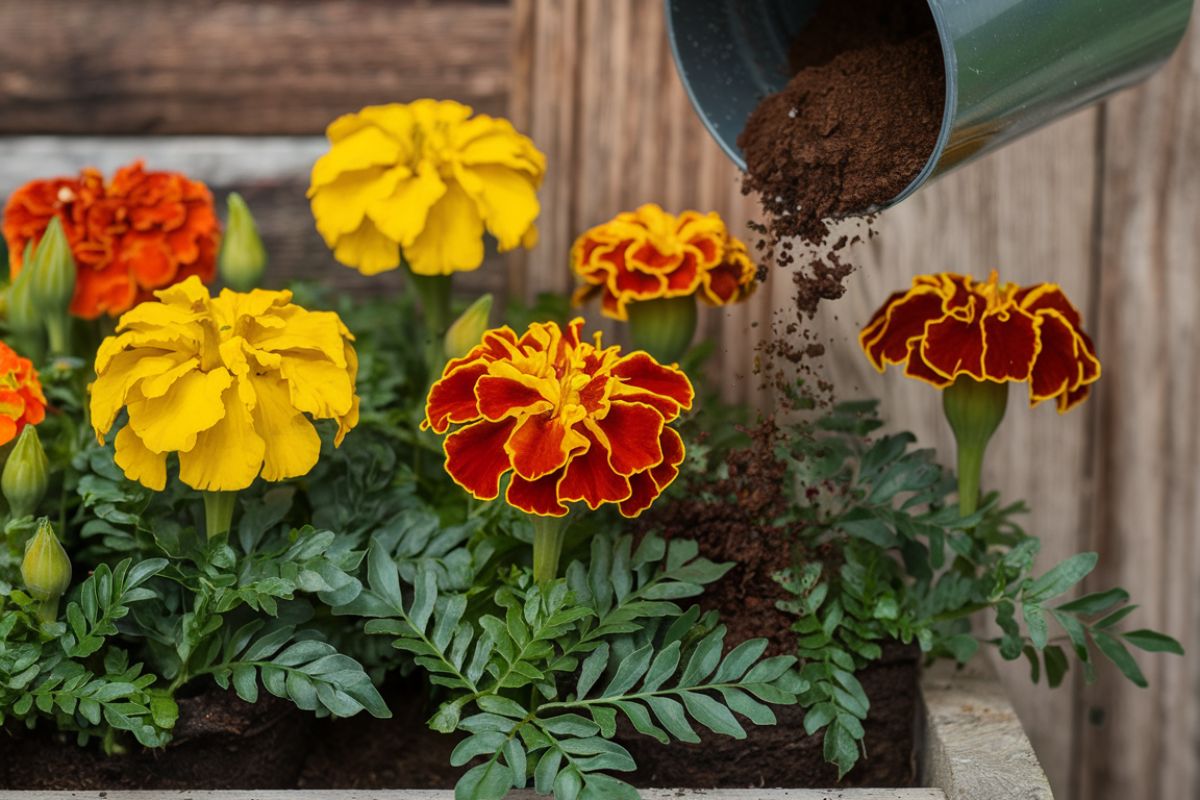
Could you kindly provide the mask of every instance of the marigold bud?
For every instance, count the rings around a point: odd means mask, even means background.
[[[21,568],[22,579],[28,594],[40,603],[39,615],[43,622],[53,622],[57,616],[58,601],[70,586],[72,573],[69,557],[57,537],[48,519],[42,518],[33,537],[27,542]]]
[[[489,317],[493,301],[492,294],[485,294],[472,303],[449,327],[444,338],[444,354],[447,359],[454,359],[463,357],[475,346],[479,344],[489,325]]]
[[[41,333],[42,323],[32,291],[31,271],[25,268],[14,279],[8,291],[7,316],[8,327],[13,333],[23,336],[28,336]],[[25,248],[23,264],[30,265],[34,260],[36,251],[31,241]]]
[[[687,351],[695,334],[697,322],[697,308],[694,296],[659,298],[628,303],[628,316],[631,340],[635,348],[645,350],[661,363],[666,364],[678,362]]]
[[[48,461],[34,425],[26,424],[8,457],[0,477],[0,489],[8,503],[13,517],[21,517],[33,514],[46,491],[48,480]]]
[[[224,284],[237,291],[249,291],[259,285],[267,263],[267,255],[251,212],[242,197],[236,193],[231,193],[227,199],[227,222],[218,259],[218,268]]]
[[[33,262],[26,267],[32,270],[30,277],[32,296],[43,314],[51,312],[65,314],[68,310],[75,291],[76,275],[76,265],[60,219],[56,216],[52,218],[39,242]]]

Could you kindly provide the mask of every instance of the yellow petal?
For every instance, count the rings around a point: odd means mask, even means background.
[[[307,474],[317,462],[321,445],[320,438],[313,426],[291,403],[287,383],[274,376],[251,376],[248,381],[253,387],[257,402],[252,413],[255,430],[265,441],[265,460],[261,476],[268,481],[278,481]]]
[[[363,275],[372,275],[395,269],[400,266],[400,248],[397,242],[381,234],[371,220],[365,220],[356,232],[339,237],[334,252],[335,257],[340,263],[358,269]]]
[[[510,250],[520,245],[523,237],[538,215],[539,205],[535,187],[527,175],[502,166],[480,166],[467,169],[463,168],[456,170],[463,188],[481,206],[487,231],[496,238],[501,251]]]
[[[197,436],[194,447],[179,454],[180,478],[187,485],[201,491],[236,491],[248,487],[254,480],[262,466],[265,452],[265,442],[255,431],[251,413],[239,399],[236,387],[231,386],[225,390],[221,402],[226,412],[219,422]]]
[[[131,399],[128,406],[130,425],[148,449],[158,453],[190,450],[195,445],[197,434],[215,425],[226,413],[221,394],[233,383],[230,373],[222,368],[208,373],[193,371],[175,381],[161,397],[151,398]]]
[[[430,209],[446,193],[446,186],[438,175],[436,167],[424,162],[418,168],[416,175],[399,181],[394,192],[389,196],[373,203],[366,212],[382,234],[406,247],[410,246],[425,226]]]
[[[162,374],[170,370],[182,361],[189,360],[185,353],[171,353],[160,355],[151,355],[137,351],[117,353],[108,363],[108,368],[101,372],[90,388],[90,420],[99,439],[110,429],[133,386],[145,378]]]
[[[489,120],[490,124],[485,128],[473,132],[470,127],[476,120],[470,120],[455,133],[462,137],[458,161],[465,166],[491,165],[504,166],[536,176],[539,181],[546,168],[545,156],[535,148],[528,138],[516,132],[509,124],[499,125],[500,120]],[[473,136],[468,140],[465,135],[473,133],[482,134]]]
[[[282,358],[280,373],[287,381],[291,402],[294,407],[319,419],[333,418],[350,413],[354,398],[354,388],[352,380],[345,367],[340,367],[322,357],[294,351]]]
[[[367,210],[373,203],[390,195],[395,189],[397,181],[408,176],[411,172],[405,166],[390,169],[374,168],[347,173],[311,194],[311,207],[317,228],[328,246],[334,246],[339,237],[357,230],[363,223]]]
[[[413,138],[416,121],[408,105],[397,103],[369,106],[362,109],[359,113],[360,120],[376,125],[392,136],[400,145],[402,151],[406,149],[404,144]]]
[[[352,407],[348,413],[342,416],[337,418],[338,426],[334,441],[335,447],[339,447],[349,431],[356,427],[359,421],[360,403],[360,399],[356,394],[353,399]]]
[[[251,333],[251,343],[253,347],[268,352],[286,353],[292,351],[307,351],[323,355],[339,367],[346,367],[345,346],[340,319],[335,312],[310,312],[295,305],[279,314],[286,324],[282,327]]]
[[[123,471],[127,478],[138,482],[152,490],[161,491],[165,488],[166,478],[166,453],[155,453],[147,449],[131,427],[127,424],[118,433],[115,440],[115,462]]]
[[[424,229],[411,246],[405,248],[405,255],[413,271],[418,274],[437,275],[476,269],[482,262],[484,254],[483,241],[483,222],[475,204],[457,183],[451,183],[443,197],[431,210]]]
[[[408,104],[410,110],[416,123],[422,127],[431,129],[443,125],[451,125],[463,122],[469,118],[474,111],[471,107],[452,100],[435,100],[426,98],[414,101]]]
[[[396,140],[381,129],[372,125],[358,129],[333,144],[330,150],[315,162],[311,175],[309,197],[348,173],[384,165],[391,165],[399,162],[400,148]]]
[[[138,387],[143,398],[160,398],[175,382],[190,372],[198,371],[199,361],[194,358],[187,358],[170,369],[151,377],[146,377]]]

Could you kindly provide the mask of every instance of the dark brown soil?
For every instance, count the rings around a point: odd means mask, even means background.
[[[79,790],[136,789],[287,789],[295,786],[310,745],[311,718],[292,704],[264,693],[254,706],[216,688],[211,692],[180,700],[180,717],[172,743],[160,750],[138,749],[124,755],[106,756],[95,746],[77,747],[74,735],[7,729],[0,733],[0,789]]]

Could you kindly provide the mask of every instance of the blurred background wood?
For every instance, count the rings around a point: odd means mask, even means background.
[[[463,292],[493,291],[523,298],[570,289],[568,246],[581,231],[641,202],[718,211],[745,235],[757,204],[740,193],[738,174],[697,120],[674,73],[658,0],[111,0],[102,6],[82,0],[0,0],[0,196],[33,177],[72,172],[89,163],[110,170],[140,154],[152,168],[179,169],[210,183],[218,197],[236,188],[254,208],[273,259],[271,278],[318,277],[340,288],[361,292],[399,284],[395,273],[371,281],[335,264],[313,229],[304,192],[311,163],[323,150],[322,128],[335,117],[369,103],[433,96],[460,99],[490,113],[507,113],[549,156],[537,250],[490,260],[458,283]],[[830,349],[823,365],[841,397],[880,396],[892,426],[912,429],[945,457],[952,455],[936,392],[893,373],[879,377],[865,362],[854,343],[857,329],[885,296],[921,272],[953,270],[984,276],[993,266],[1011,281],[1056,280],[1083,307],[1106,370],[1091,401],[1065,417],[1014,399],[987,468],[986,485],[1030,502],[1029,529],[1044,538],[1044,565],[1086,548],[1103,555],[1089,589],[1121,583],[1143,604],[1136,623],[1169,631],[1193,651],[1200,643],[1200,422],[1200,223],[1200,37],[1194,25],[1184,45],[1164,71],[1099,108],[1086,110],[937,182],[879,219],[877,237],[851,251],[860,266],[842,299],[828,304],[813,325]],[[1200,667],[1196,658],[1139,657],[1152,688],[1138,691],[1107,666],[1090,688],[1074,670],[1060,690],[1030,686],[1024,664],[1000,667],[1059,798],[1086,800],[1200,798]],[[792,315],[790,276],[776,272],[749,302],[729,310],[704,312],[701,333],[719,343],[710,369],[729,399],[771,406],[754,371],[755,345],[781,315]],[[614,330],[589,308],[593,323]]]

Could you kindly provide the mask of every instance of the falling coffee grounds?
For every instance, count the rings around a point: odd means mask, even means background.
[[[844,279],[854,269],[839,251],[848,243],[844,237],[829,245],[831,221],[864,215],[899,194],[922,169],[936,145],[944,104],[944,71],[941,50],[926,1],[920,0],[825,0],[791,47],[791,65],[796,72],[784,90],[764,99],[751,115],[738,141],[748,164],[742,190],[758,194],[765,213],[764,249],[774,249],[776,262],[786,267],[796,260],[791,239],[799,238],[802,247],[811,251],[797,277],[797,314],[811,317],[821,301],[842,295]]]

